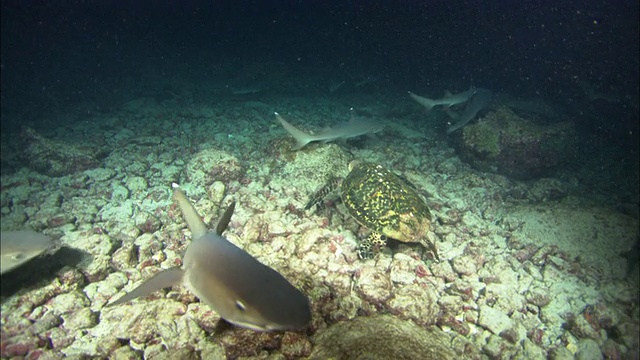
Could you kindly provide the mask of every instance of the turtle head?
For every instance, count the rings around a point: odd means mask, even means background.
[[[356,167],[364,162],[360,161],[362,160],[352,160],[348,165],[348,170],[351,171]]]

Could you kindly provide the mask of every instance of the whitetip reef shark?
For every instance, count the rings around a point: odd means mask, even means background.
[[[474,89],[474,93],[467,104],[465,109],[461,115],[456,119],[456,123],[452,125],[447,128],[447,134],[450,134],[469,123],[479,112],[487,106],[492,97],[492,91],[485,89],[478,88]]]
[[[459,117],[449,112],[448,114],[456,120],[456,123],[447,128],[447,133],[449,134],[464,126],[476,116],[478,112],[487,106],[493,95],[490,90],[481,88],[474,88],[457,94],[451,94],[447,92],[443,98],[437,99],[432,99],[419,96],[411,92],[408,93],[414,100],[425,107],[428,111],[437,106],[445,106],[447,111],[449,107],[460,104],[466,103],[466,107],[463,113]]]
[[[18,231],[4,231],[0,232],[0,274],[3,274],[25,263],[31,259],[41,254],[52,245],[51,239],[40,233],[29,230],[22,230]]]
[[[231,204],[219,221],[215,232],[209,232],[205,224],[182,190],[173,183],[174,195],[192,235],[192,242],[188,247],[185,254],[182,267],[165,270],[157,274],[132,291],[107,306],[118,305],[149,294],[162,288],[178,285],[183,285],[230,323],[257,331],[292,330],[303,329],[311,320],[311,312],[308,298],[276,271],[261,263],[249,254],[220,235],[226,229],[235,208],[235,203]]]
[[[292,147],[292,150],[298,150],[310,143],[318,141],[325,143],[331,141],[342,139],[346,139],[380,131],[384,128],[384,124],[376,121],[367,121],[358,119],[354,119],[325,130],[316,135],[309,134],[302,131],[295,127],[285,120],[276,112],[275,114],[276,118],[289,134],[293,136],[296,141],[296,145]]]
[[[474,94],[477,89],[471,89],[460,93],[454,94],[448,93],[450,92],[445,92],[445,96],[439,99],[432,99],[420,96],[417,95],[409,91],[409,95],[417,102],[425,107],[429,111],[436,106],[444,106],[449,107],[467,102]]]

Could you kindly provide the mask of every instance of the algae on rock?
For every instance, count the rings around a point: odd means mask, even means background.
[[[569,122],[563,122],[547,125],[540,125],[518,116],[508,108],[502,107],[488,114],[480,122],[465,127],[454,140],[458,152],[463,160],[475,168],[481,171],[497,173],[520,180],[549,176],[561,166],[570,163],[573,159],[575,152],[576,135],[573,123]]]
[[[358,317],[351,320],[338,323],[317,333],[314,337],[315,348],[309,359],[420,359],[427,360],[434,359],[443,360],[461,358],[451,348],[452,337],[435,327],[427,329],[419,326],[411,321],[402,320],[390,315],[381,315],[368,317]]]

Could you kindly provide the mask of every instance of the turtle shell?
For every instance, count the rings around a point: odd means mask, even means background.
[[[430,228],[431,222],[431,214],[425,202],[419,195],[415,189],[399,176],[379,165],[368,163],[360,163],[355,165],[341,185],[342,199],[349,213],[359,224],[393,239],[407,243],[418,243],[427,244],[430,249],[434,247],[426,239],[426,235]]]

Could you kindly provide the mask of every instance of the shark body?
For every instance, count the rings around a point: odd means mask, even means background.
[[[184,257],[182,268],[168,269],[157,274],[135,289],[109,305],[117,305],[151,293],[162,288],[178,285],[183,285],[214,310],[227,321],[238,326],[260,331],[302,329],[311,321],[311,313],[308,298],[285,279],[282,275],[258,261],[249,254],[221,236],[232,216],[235,204],[229,207],[219,222],[215,232],[210,232],[195,209],[182,190],[174,185],[174,196],[192,233],[192,242],[188,247]]]
[[[380,131],[384,128],[383,124],[376,121],[369,121],[354,119],[325,130],[315,135],[309,134],[295,127],[285,120],[276,112],[275,114],[276,118],[289,134],[293,136],[296,141],[296,145],[291,150],[298,150],[310,143],[318,141],[323,142],[327,142],[342,139],[346,139]]]
[[[3,274],[25,263],[29,260],[41,254],[51,246],[52,242],[47,236],[30,230],[23,230],[19,231],[4,231],[0,232],[0,274]]]
[[[455,131],[464,126],[468,123],[474,118],[475,118],[479,111],[485,108],[488,104],[492,97],[492,92],[487,89],[476,88],[478,89],[474,89],[474,93],[468,103],[464,111],[457,120],[457,122],[449,127],[448,126],[447,133],[449,134]]]
[[[428,111],[437,106],[444,106],[449,107],[467,102],[473,96],[477,89],[471,89],[464,92],[459,93],[455,94],[448,94],[443,97],[439,99],[432,99],[420,96],[417,95],[411,92],[408,92],[411,97],[417,102],[425,107]]]

